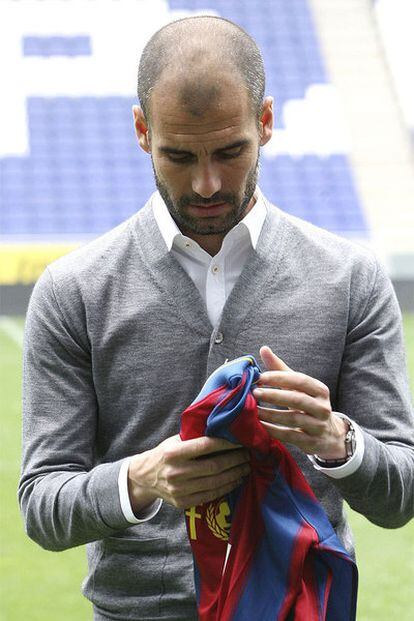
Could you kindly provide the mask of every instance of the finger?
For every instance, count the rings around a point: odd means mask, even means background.
[[[240,445],[232,443],[220,438],[214,438],[206,436],[189,440],[181,440],[174,448],[176,451],[176,456],[180,459],[194,459],[204,455],[224,451],[228,451],[240,449]]]
[[[286,364],[285,364],[283,360],[276,355],[269,346],[264,346],[260,348],[260,355],[263,362],[268,370],[292,371]]]
[[[290,391],[275,389],[258,388],[253,391],[254,396],[261,401],[260,406],[265,407],[264,403],[271,405],[284,406],[296,410],[300,410],[312,415],[321,420],[327,420],[331,414],[331,410],[329,402],[315,398],[303,393],[295,391]]]
[[[185,482],[181,481],[175,483],[172,481],[167,485],[167,489],[170,494],[178,498],[194,493],[209,492],[219,487],[229,484],[234,481],[241,480],[250,473],[250,467],[247,463],[242,465],[235,467],[219,474],[220,475],[200,477],[187,480]]]
[[[327,386],[318,380],[300,372],[292,372],[268,371],[261,374],[256,384],[258,386],[270,386],[279,388],[299,391],[315,397],[321,397],[329,399],[329,390]]]
[[[262,422],[262,424],[266,429],[270,436],[285,444],[291,444],[296,446],[306,453],[311,454],[317,453],[317,448],[318,444],[312,436],[308,436],[302,429],[290,429],[275,427],[272,423]]]
[[[181,478],[191,479],[203,477],[217,476],[238,466],[248,464],[250,460],[249,452],[245,449],[240,449],[236,451],[227,452],[223,454],[211,456],[205,456],[201,457],[196,460],[190,460],[181,466],[178,471]]]
[[[288,428],[301,429],[310,435],[321,435],[325,429],[323,422],[303,412],[295,410],[276,410],[269,408],[260,407],[258,409],[258,413],[260,420],[268,422]]]
[[[199,506],[223,497],[230,492],[238,487],[243,483],[243,479],[239,479],[219,487],[213,490],[205,491],[189,495],[179,499],[175,504],[178,508],[188,509],[188,507]]]

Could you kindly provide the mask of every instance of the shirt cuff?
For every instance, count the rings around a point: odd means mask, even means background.
[[[134,524],[145,522],[153,518],[157,514],[161,507],[163,499],[159,498],[141,511],[140,512],[139,517],[135,515],[132,509],[129,497],[128,488],[128,468],[132,457],[128,457],[122,462],[118,478],[119,495],[122,512],[125,518],[129,523]]]
[[[352,420],[347,416],[338,412],[333,412],[338,416],[343,419],[352,423],[355,431],[355,450],[353,455],[345,464],[335,467],[330,467],[330,468],[321,466],[317,463],[314,455],[308,455],[308,457],[313,464],[314,468],[335,479],[340,479],[348,476],[354,473],[358,469],[362,462],[365,448],[364,443],[364,437],[361,428]]]

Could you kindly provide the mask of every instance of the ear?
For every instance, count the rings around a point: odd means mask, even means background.
[[[150,153],[151,150],[149,140],[149,129],[144,114],[142,110],[138,105],[134,105],[132,108],[133,113],[135,130],[138,140],[140,146],[145,152]]]
[[[270,139],[272,135],[273,127],[273,97],[268,96],[264,99],[262,109],[260,120],[260,146],[265,145]]]

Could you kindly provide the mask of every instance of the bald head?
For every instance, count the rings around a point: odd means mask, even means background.
[[[240,85],[245,87],[248,92],[253,113],[259,117],[263,100],[265,80],[263,62],[259,49],[253,39],[240,27],[225,19],[207,16],[187,18],[170,23],[157,32],[149,41],[143,51],[140,62],[138,74],[138,95],[146,120],[150,122],[150,104],[152,91],[157,87],[169,89],[173,86],[175,95],[186,109],[194,116],[201,116],[219,101],[225,81],[223,78],[230,75],[239,77]]]

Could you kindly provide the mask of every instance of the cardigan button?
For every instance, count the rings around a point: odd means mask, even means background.
[[[224,338],[224,336],[222,332],[217,332],[214,342],[216,343],[214,344],[219,344],[223,342]]]

